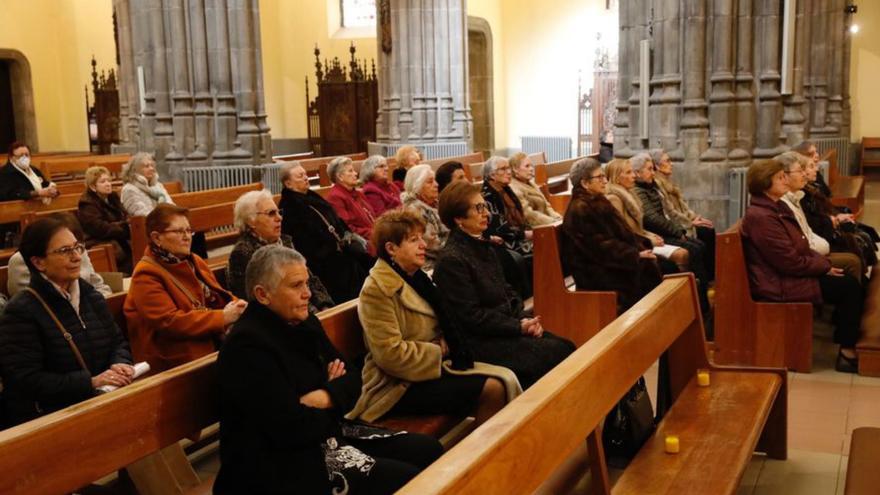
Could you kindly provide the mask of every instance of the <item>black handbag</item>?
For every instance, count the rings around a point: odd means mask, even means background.
[[[653,432],[655,428],[654,415],[644,377],[640,378],[612,409],[605,419],[602,435],[602,439],[608,466],[621,469],[626,467]]]

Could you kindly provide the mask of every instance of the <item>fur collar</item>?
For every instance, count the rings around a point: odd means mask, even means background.
[[[608,184],[608,195],[614,195],[620,198],[627,213],[638,221],[639,225],[641,225],[643,220],[643,211],[642,206],[638,198],[632,194],[625,188],[616,184]]]
[[[386,261],[379,258],[370,272],[369,278],[373,280],[375,284],[384,295],[388,297],[397,297],[403,306],[410,310],[436,318],[433,308],[411,287],[400,276]]]

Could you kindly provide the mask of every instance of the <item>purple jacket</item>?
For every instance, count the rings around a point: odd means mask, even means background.
[[[349,227],[354,232],[358,234],[368,241],[370,240],[374,222],[375,214],[363,194],[357,188],[350,191],[338,184],[334,184],[329,193],[326,199],[332,206],[338,215]]]
[[[371,180],[362,185],[363,194],[377,216],[387,211],[401,206],[400,193],[400,189],[393,182],[387,181],[381,184],[375,181]]]
[[[781,201],[774,201],[762,194],[751,198],[750,205],[742,221],[741,232],[751,291],[755,300],[779,302],[809,302],[819,304],[822,300],[818,279],[830,270],[831,264],[826,258],[811,250],[809,244],[790,209]]]

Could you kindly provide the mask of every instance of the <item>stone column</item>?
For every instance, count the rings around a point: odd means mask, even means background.
[[[678,49],[681,34],[680,25],[682,18],[680,14],[680,4],[654,0],[653,39],[652,53],[653,52],[649,94],[650,109],[649,114],[649,147],[660,147],[671,150],[676,150],[680,147],[678,131],[679,121],[679,109],[682,103],[682,67]],[[684,55],[686,60],[694,53],[689,52]],[[695,50],[703,47],[694,47]]]
[[[844,62],[844,40],[846,36],[844,16],[845,0],[830,0],[831,9],[829,22],[830,30],[827,37],[830,43],[831,60],[828,65],[829,71],[829,95],[827,112],[828,116],[827,121],[828,131],[834,135],[838,135],[842,126],[843,114],[843,89],[842,85],[844,78],[843,72]]]
[[[632,29],[631,23],[634,17],[629,11],[634,8],[633,2],[624,2],[619,5],[619,25],[618,74],[616,113],[614,124],[614,148],[615,156],[622,157],[632,157],[632,151],[627,144],[631,133],[635,131],[630,127],[629,112],[629,102],[628,97],[630,81],[632,77],[633,62],[638,59],[631,52],[632,41],[633,37],[630,33]]]
[[[700,158],[705,161],[720,161],[726,159],[731,141],[732,130],[730,124],[733,115],[735,98],[734,89],[734,53],[735,41],[733,0],[713,0],[712,33],[711,39],[712,53],[712,64],[709,81],[710,85],[709,100],[711,104],[708,110],[710,125],[710,147]]]
[[[419,147],[427,159],[466,153],[472,146],[472,124],[468,96],[466,11],[464,0],[389,0],[390,52],[383,51],[382,25],[378,26],[378,41],[379,116],[377,120],[377,142],[368,144],[369,152],[390,155],[403,145],[410,144]]]
[[[753,157],[772,157],[786,150],[781,141],[782,97],[780,90],[781,78],[780,68],[781,56],[779,43],[781,35],[780,2],[772,1],[756,2],[755,23],[756,38],[760,40],[757,63],[759,91],[758,96],[758,115],[756,139],[756,146],[753,152]]]
[[[811,24],[808,19],[806,1],[798,1],[797,5],[795,25],[794,56],[794,62],[792,78],[792,93],[783,98],[783,131],[786,136],[787,144],[793,146],[804,140],[807,130],[807,125],[808,110],[804,96],[804,75],[809,69],[809,50],[810,28]]]
[[[116,23],[117,39],[116,39],[119,61],[117,86],[119,90],[120,108],[120,122],[119,131],[120,143],[114,146],[114,151],[123,152],[131,152],[137,150],[138,135],[139,131],[138,118],[140,111],[139,93],[137,87],[136,70],[133,63],[134,59],[134,54],[132,50],[132,29],[127,1],[114,0],[114,16]]]

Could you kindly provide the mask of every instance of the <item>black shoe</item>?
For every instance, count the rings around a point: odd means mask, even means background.
[[[850,358],[846,357],[843,353],[839,352],[836,362],[835,366],[835,370],[839,372],[846,373],[858,373],[858,357]]]

